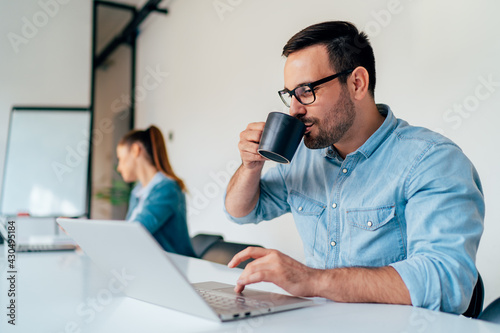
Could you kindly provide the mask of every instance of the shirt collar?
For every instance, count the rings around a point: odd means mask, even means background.
[[[162,180],[167,177],[161,172],[157,172],[150,181],[145,187],[142,187],[141,183],[140,182],[136,185],[132,191],[132,195],[133,195],[138,198],[148,195],[153,187],[162,181]]]
[[[393,131],[397,124],[397,120],[393,114],[389,106],[384,104],[377,104],[377,108],[380,114],[385,117],[385,119],[381,126],[371,135],[365,143],[354,152],[348,155],[353,155],[359,152],[367,158],[369,158],[374,151],[378,148]],[[337,151],[334,146],[324,148],[322,156],[342,161],[343,160]]]
[[[334,159],[340,161],[344,160],[342,158],[335,147],[334,146],[330,146],[325,148],[324,147],[322,155],[327,158]]]
[[[389,106],[384,104],[377,104],[377,107],[380,114],[385,117],[385,120],[379,128],[370,137],[357,151],[364,155],[368,159],[374,151],[384,142],[389,135],[393,132],[397,125],[397,120],[391,110]]]

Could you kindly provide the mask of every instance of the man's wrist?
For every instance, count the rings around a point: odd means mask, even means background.
[[[329,270],[319,269],[312,269],[312,277],[311,279],[313,287],[312,292],[312,296],[315,297],[326,297],[325,292],[328,288],[329,282],[330,284],[329,277],[330,273]]]
[[[254,162],[252,163],[247,163],[249,164],[242,163],[241,168],[242,169],[245,171],[242,171],[250,175],[258,174],[260,178],[260,175],[264,166],[264,162],[260,163],[258,162]]]

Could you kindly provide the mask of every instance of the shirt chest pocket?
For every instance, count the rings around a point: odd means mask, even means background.
[[[288,200],[294,219],[297,229],[303,242],[307,262],[307,257],[314,256],[314,249],[316,242],[316,240],[324,228],[320,222],[322,215],[326,209],[326,205],[295,191],[291,191],[289,195],[289,200]]]
[[[293,214],[297,214],[303,216],[318,216],[322,214],[326,207],[324,204],[295,191],[291,191],[289,198],[289,201]]]
[[[346,211],[348,254],[349,260],[349,264],[355,266],[384,266],[397,261],[404,259],[405,253],[402,234],[402,228],[397,218],[394,205],[388,205],[373,208],[349,209]]]

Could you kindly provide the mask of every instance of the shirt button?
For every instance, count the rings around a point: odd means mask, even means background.
[[[332,205],[332,209],[333,207],[335,209],[337,206],[336,202],[335,204],[334,202]]]
[[[336,245],[336,243],[337,242],[333,241],[330,243],[332,247]]]
[[[345,167],[342,171],[345,175],[348,171]]]
[[[368,227],[372,227],[373,223],[370,221],[368,221],[367,224]]]
[[[300,211],[304,210],[303,209],[303,207],[301,206],[297,209]]]

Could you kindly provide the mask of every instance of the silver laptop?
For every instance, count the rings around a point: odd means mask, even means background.
[[[139,223],[133,222],[58,218],[57,221],[62,227],[100,268],[108,272],[116,271],[123,272],[133,277],[124,291],[127,296],[211,320],[222,321],[227,321],[309,306],[313,304],[313,300],[273,293],[254,290],[246,288],[244,292],[240,294],[235,293],[232,285],[215,282],[190,283],[147,230]]]
[[[31,235],[26,231],[19,233],[19,225],[28,222],[24,221],[20,222],[16,220],[15,234],[14,236],[10,235],[7,229],[11,221],[4,217],[0,217],[0,235],[4,240],[7,245],[10,237],[13,241],[16,252],[30,252],[74,250],[76,246],[73,240],[67,236],[52,234],[35,234]]]

